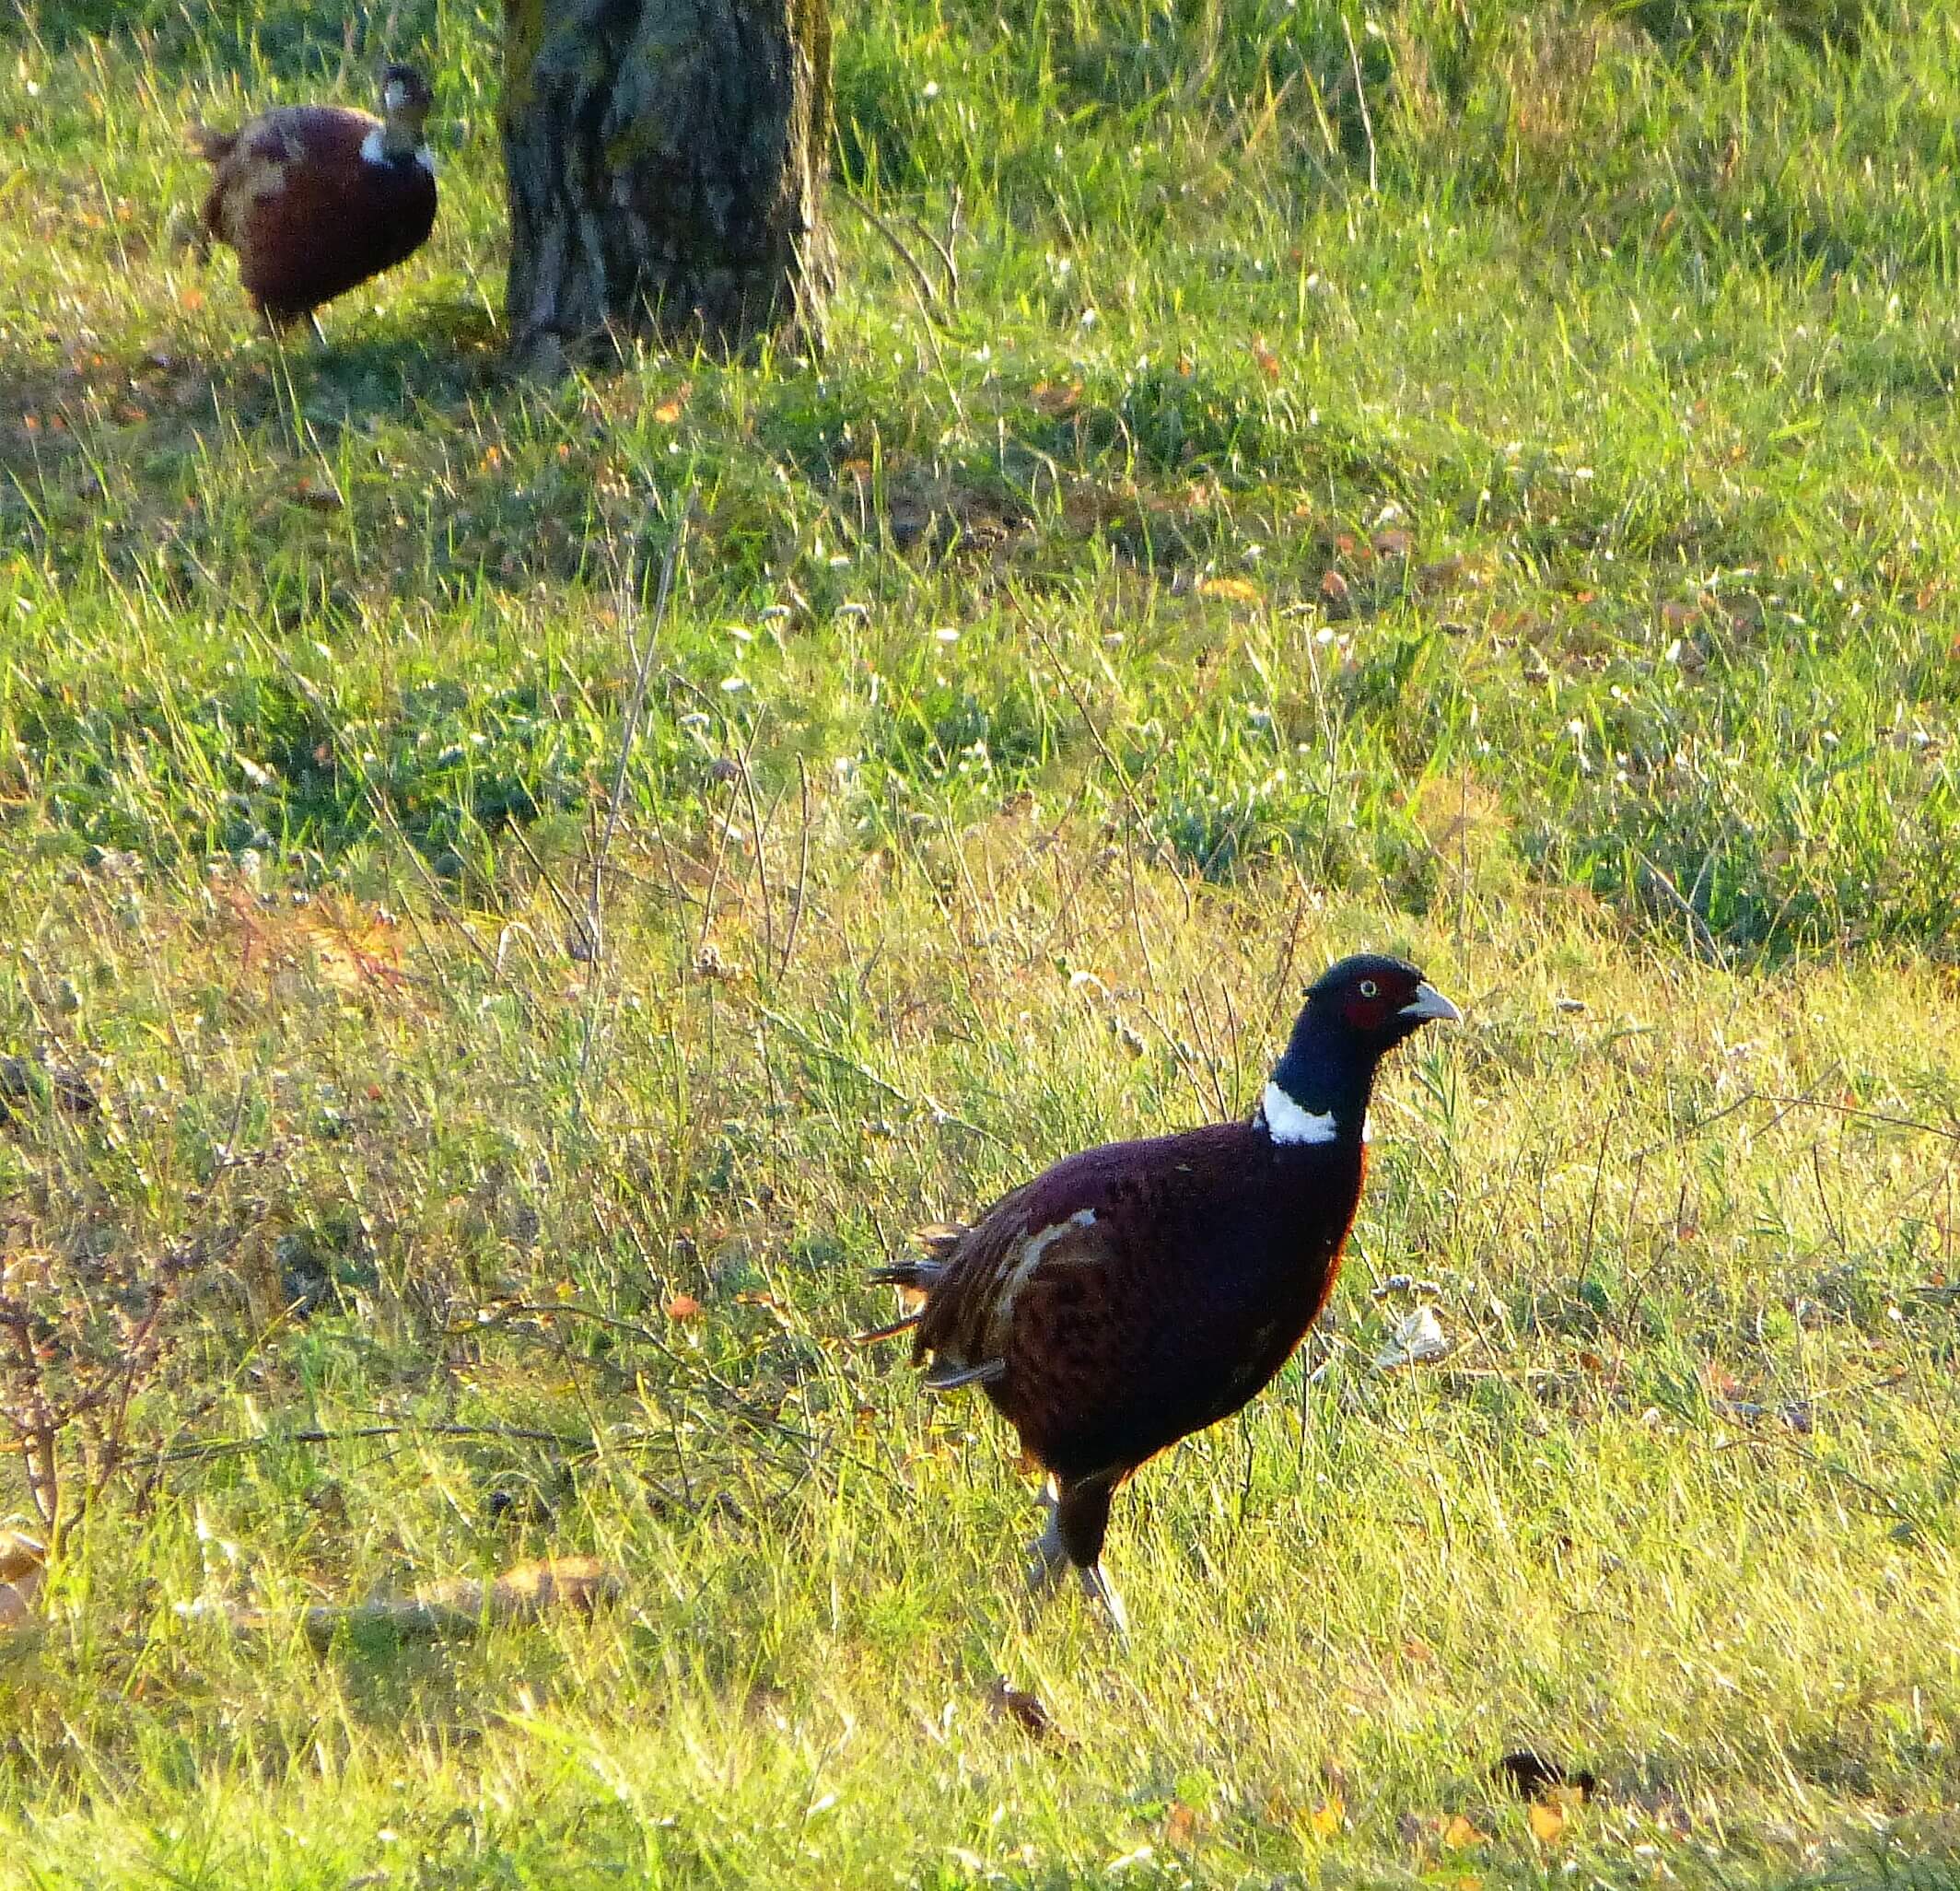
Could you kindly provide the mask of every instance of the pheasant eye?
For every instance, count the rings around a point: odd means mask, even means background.
[[[1371,979],[1367,979],[1360,982],[1359,988],[1361,998],[1371,999],[1379,996],[1379,987],[1377,982]]]

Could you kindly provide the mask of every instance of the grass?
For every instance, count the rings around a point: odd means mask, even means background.
[[[1946,1885],[1960,1860],[1954,1243],[1955,777],[1954,38],[1938,9],[1384,6],[852,6],[838,35],[839,173],[888,220],[957,221],[960,298],[928,321],[900,258],[837,197],[845,279],[823,362],[644,359],[550,390],[502,376],[495,9],[404,4],[396,41],[436,66],[444,210],[420,257],[326,314],[331,349],[276,351],[179,243],[199,185],[180,126],[334,87],[342,45],[308,7],[135,5],[16,13],[0,49],[0,1045],[31,1078],[0,1138],[6,1290],[38,1295],[50,1373],[90,1372],[176,1266],[169,1360],[132,1407],[134,1458],[70,1539],[36,1630],[0,1644],[0,1883],[735,1885]],[[1138,1634],[1118,1650],[1070,1599],[1032,1618],[1017,1593],[1032,1496],[978,1400],[927,1401],[897,1351],[846,1343],[892,1311],[863,1270],[1069,1147],[1245,1108],[1310,971],[1363,942],[1410,951],[1468,1014],[1392,1069],[1357,1241],[1314,1363],[1138,1479],[1111,1538]],[[301,1609],[571,1553],[624,1570],[621,1604],[426,1648],[350,1633],[314,1653]],[[1596,1768],[1609,1789],[1546,1838],[1486,1770],[1524,1743]],[[1431,1280],[1453,1355],[1414,1374],[1375,1372],[1406,1274]],[[1039,1695],[1064,1738],[1042,1743],[989,1704],[996,1675]],[[690,501],[691,543],[656,633],[652,579]],[[598,834],[613,816],[597,963],[583,940]],[[654,634],[648,695],[612,800],[639,640]],[[14,1457],[0,1460],[0,1515],[32,1516]],[[51,1072],[86,1077],[99,1111],[67,1107]]]

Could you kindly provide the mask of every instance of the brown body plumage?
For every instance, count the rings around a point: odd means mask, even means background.
[[[1068,1157],[994,1204],[972,1228],[935,1231],[928,1259],[882,1269],[877,1277],[927,1294],[915,1324],[915,1356],[931,1362],[927,1383],[942,1391],[977,1383],[1018,1432],[1025,1453],[1049,1473],[1052,1515],[1031,1577],[1044,1588],[1068,1565],[1121,1624],[1123,1608],[1100,1563],[1113,1492],[1139,1465],[1174,1442],[1240,1409],[1280,1370],[1321,1310],[1334,1283],[1366,1174],[1366,1103],[1379,1056],[1429,1019],[1457,1015],[1412,966],[1372,954],[1342,962],[1315,985],[1254,1118],[1159,1138],[1106,1145]]]
[[[192,142],[216,170],[201,211],[202,240],[225,242],[239,254],[240,279],[255,307],[276,330],[307,317],[326,302],[407,258],[428,238],[438,204],[433,160],[421,134],[432,98],[426,81],[413,66],[391,66],[382,76],[383,119],[339,106],[294,106],[267,111],[233,134],[192,127]]]

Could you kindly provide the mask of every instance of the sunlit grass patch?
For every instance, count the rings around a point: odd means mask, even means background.
[[[154,1313],[165,1362],[58,1442],[70,1505],[117,1461],[50,1576],[32,1634],[0,1640],[0,1875],[39,1883],[1304,1884],[1937,1884],[1954,1858],[1954,741],[1953,73],[1942,18],[1826,7],[1152,6],[855,9],[839,22],[838,172],[928,264],[934,293],[839,195],[845,283],[822,362],[641,356],[548,388],[502,370],[496,10],[443,0],[394,12],[392,47],[434,66],[444,209],[424,252],[326,312],[330,346],[275,348],[181,240],[201,182],[182,123],[364,86],[388,28],[286,7],[42,7],[0,36],[0,1207],[1,1293],[38,1295],[36,1371],[97,1372]],[[1310,972],[1362,944],[1413,952],[1467,1013],[1391,1071],[1349,1271],[1313,1350],[1246,1414],[1140,1474],[1112,1537],[1138,1633],[1119,1651],[1070,1600],[1033,1617],[1019,1593],[1032,1496],[981,1401],[928,1401],[895,1348],[851,1343],[895,1311],[862,1277],[922,1223],[970,1212],[1064,1150],[1246,1109]],[[351,1607],[574,1555],[619,1573],[617,1601],[425,1639],[307,1631],[308,1610]],[[1518,1803],[1488,1767],[1525,1745],[1599,1773],[1584,1804]],[[1412,1293],[1450,1341],[1435,1364],[1376,1368]],[[10,1450],[0,1513],[43,1528]],[[684,507],[690,539],[664,615],[652,600]]]

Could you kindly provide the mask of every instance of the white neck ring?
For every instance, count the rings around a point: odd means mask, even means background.
[[[1330,1143],[1338,1138],[1334,1111],[1309,1112],[1270,1080],[1263,1093],[1261,1110],[1271,1139],[1277,1144],[1292,1145]]]

